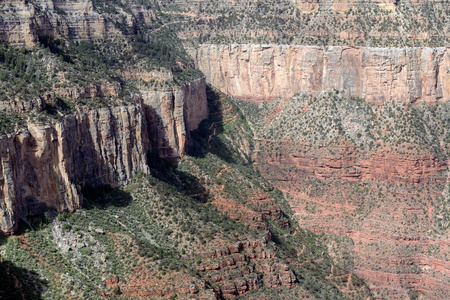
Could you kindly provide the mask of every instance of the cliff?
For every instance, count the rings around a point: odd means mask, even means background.
[[[1,137],[0,156],[1,165],[0,194],[2,213],[0,219],[1,231],[12,232],[17,229],[19,218],[40,213],[51,207],[61,211],[73,211],[82,206],[82,200],[79,193],[82,186],[88,183],[95,185],[100,184],[109,184],[113,186],[129,182],[138,172],[148,173],[147,160],[147,152],[149,148],[146,120],[139,105],[110,108],[102,108],[64,117],[61,122],[53,122],[48,125],[30,124],[20,132]]]
[[[400,101],[409,103],[424,102],[431,104],[450,101],[450,74],[448,70],[450,63],[450,56],[448,48],[368,48],[293,46],[259,45],[202,45],[197,49],[190,48],[189,51],[198,66],[205,74],[208,82],[225,92],[238,98],[254,100],[266,100],[280,98],[288,98],[297,93],[316,94],[325,91],[344,91],[345,95],[362,98],[371,103],[382,103],[386,101]]]
[[[146,117],[149,124],[149,135],[151,138],[153,148],[156,149],[161,157],[170,158],[180,157],[184,154],[190,143],[189,136],[189,132],[196,129],[202,120],[206,118],[208,114],[208,106],[206,96],[206,87],[205,78],[201,78],[194,81],[185,83],[180,86],[157,91],[141,88]]]
[[[132,15],[139,15],[139,22],[151,23],[154,17],[152,10],[145,9],[143,5],[130,5],[127,10],[112,10],[107,14],[103,14],[98,11],[101,7],[95,7],[92,1],[88,0],[78,1],[66,1],[38,0],[36,1],[4,1],[0,6],[0,13],[2,17],[0,20],[0,41],[6,42],[12,44],[24,44],[28,46],[33,46],[38,42],[39,36],[46,35],[53,35],[57,37],[64,37],[73,40],[96,40],[122,36],[123,34],[117,24],[122,23],[126,26],[134,26],[137,21]]]
[[[41,213],[51,206],[59,211],[73,211],[81,207],[82,201],[79,190],[88,183],[93,185],[106,184],[114,186],[128,183],[138,172],[149,173],[147,154],[151,151],[156,151],[161,157],[174,159],[183,155],[190,143],[189,132],[195,130],[208,113],[205,80],[202,78],[165,91],[142,91],[142,98],[134,105],[87,110],[83,108],[73,115],[64,116],[61,121],[52,121],[47,125],[31,123],[22,131],[1,137],[0,154],[1,167],[0,190],[0,205],[1,209],[0,230],[9,233],[17,230],[19,218]]]

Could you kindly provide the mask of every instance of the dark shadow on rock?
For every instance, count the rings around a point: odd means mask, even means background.
[[[148,153],[147,160],[152,176],[173,186],[182,192],[201,202],[206,202],[208,197],[208,193],[201,183],[200,179],[188,173],[178,169],[176,162],[178,155],[174,149],[169,146],[169,139],[166,132],[161,128],[164,128],[162,119],[157,111],[149,105],[144,103],[144,110],[147,123],[148,137],[153,151]],[[206,153],[211,153],[215,154],[229,163],[235,163],[232,151],[217,136],[224,132],[221,98],[226,96],[217,92],[207,85],[207,98],[209,110],[209,115],[207,119],[201,122],[197,130],[187,133],[187,154],[197,157],[205,157]]]
[[[83,208],[87,209],[98,208],[105,209],[111,206],[120,207],[125,207],[129,205],[132,201],[132,197],[130,193],[126,192],[119,188],[113,188],[109,185],[104,184],[102,185],[95,186],[88,184],[82,189],[82,194],[84,198],[83,204]]]
[[[5,300],[30,299],[43,299],[43,294],[47,288],[47,283],[43,280],[40,279],[38,274],[32,271],[18,267],[13,263],[9,261],[0,259],[0,299]],[[0,245],[6,242],[4,237],[0,237]]]
[[[176,126],[173,124],[164,124],[163,120],[158,112],[153,107],[149,105],[144,103],[143,106],[147,123],[147,133],[149,140],[149,144],[151,145],[151,149],[157,149],[159,157],[172,157],[174,158],[179,157],[177,151],[174,147],[170,146],[170,141],[168,134],[172,129],[176,138]],[[173,97],[171,101],[174,101]]]
[[[207,84],[207,96],[209,111],[208,119],[202,121],[198,128],[191,132],[191,144],[188,150],[188,154],[197,157],[204,157],[208,153],[212,153],[218,156],[225,161],[229,163],[236,163],[232,152],[227,145],[222,142],[217,136],[224,132],[222,106],[220,93],[216,91]],[[226,96],[222,94],[222,98]]]
[[[50,215],[54,216],[57,215],[57,211],[53,208],[49,207],[45,205],[45,209],[41,213],[27,214],[26,213],[26,217],[20,218],[18,222],[18,230],[14,233],[20,235],[30,230],[39,230],[45,227],[52,221],[53,217],[47,217]]]
[[[7,242],[7,238],[5,234],[4,236],[4,234],[0,232],[0,246],[1,246]]]
[[[148,157],[149,167],[150,167],[152,176],[175,187],[180,191],[185,194],[201,202],[206,202],[208,199],[208,194],[206,190],[203,186],[198,178],[193,175],[183,171],[179,169],[176,163],[170,160],[161,158],[159,156],[157,153],[149,153]]]
[[[207,153],[212,153],[229,163],[236,163],[233,154],[228,145],[224,144],[217,136],[224,132],[221,98],[226,96],[214,90],[209,86],[207,86],[207,97],[209,109],[209,115],[207,119],[201,122],[197,130],[190,132],[189,145],[187,149],[187,153],[195,157],[205,157]],[[200,179],[193,175],[178,169],[177,164],[173,160],[161,158],[161,155],[166,155],[171,154],[165,152],[163,145],[158,145],[152,144],[152,149],[159,149],[158,152],[153,152],[149,153],[147,159],[151,172],[152,176],[173,186],[185,194],[200,202],[208,202],[208,192],[201,183]],[[155,112],[146,108],[146,116],[152,125],[161,121]],[[150,139],[154,139],[161,138],[161,133],[151,129],[151,124],[149,127],[149,135]]]
[[[42,294],[46,288],[46,283],[40,280],[38,275],[36,273],[16,266],[12,263],[8,261],[2,261],[0,264],[0,299],[9,299],[13,300],[20,299],[43,299]]]

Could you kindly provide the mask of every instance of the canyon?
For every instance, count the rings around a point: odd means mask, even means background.
[[[1,81],[0,124],[4,133],[0,139],[0,274],[14,282],[23,298],[28,286],[38,287],[34,296],[75,298],[118,297],[173,297],[207,299],[242,297],[253,298],[375,298],[446,299],[450,293],[449,234],[450,69],[448,5],[443,1],[387,1],[244,0],[94,1],[10,0],[0,3],[0,73]],[[0,281],[0,298],[6,292]]]
[[[449,293],[448,226],[438,227],[440,218],[447,214],[435,205],[442,199],[448,199],[448,162],[445,158],[447,154],[448,140],[438,133],[436,138],[443,150],[433,150],[432,146],[402,148],[401,131],[408,132],[417,125],[414,120],[404,123],[402,115],[410,107],[422,118],[426,118],[428,111],[443,112],[442,126],[431,122],[421,129],[428,132],[446,125],[445,111],[449,101],[449,85],[450,81],[448,48],[418,48],[399,49],[257,45],[202,45],[197,49],[189,49],[198,67],[204,72],[209,82],[238,99],[244,115],[248,116],[255,133],[252,159],[264,177],[285,193],[301,225],[318,234],[326,233],[330,253],[354,266],[355,273],[367,280],[376,297],[410,297],[411,290],[429,299],[443,299]],[[345,247],[337,241],[345,237],[351,238],[351,244]],[[399,107],[396,113],[389,112],[391,107]],[[335,126],[340,126],[342,130],[334,133]],[[371,139],[377,147],[368,146]],[[386,126],[384,116],[390,115]],[[400,131],[394,128],[401,123]],[[436,248],[440,253],[429,251]],[[363,99],[364,105],[356,99]]]

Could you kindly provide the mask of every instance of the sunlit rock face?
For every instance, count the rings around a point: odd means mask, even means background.
[[[317,94],[323,91],[343,91],[347,96],[360,97],[371,103],[382,103],[386,101],[400,101],[409,103],[424,102],[432,104],[450,101],[450,74],[448,70],[450,62],[449,48],[365,48],[331,47],[272,45],[202,45],[198,48],[189,50],[197,65],[205,74],[208,82],[225,92],[241,99],[264,100],[289,97],[298,93]]]

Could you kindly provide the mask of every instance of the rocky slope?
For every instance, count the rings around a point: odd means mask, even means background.
[[[230,44],[234,43],[312,45],[320,46],[331,45],[383,47],[396,47],[441,46],[449,44],[450,23],[446,17],[450,12],[446,1],[352,1],[330,0],[325,1],[309,0],[244,0],[240,1],[214,0],[190,1],[182,0],[161,1],[161,10],[171,21],[171,27],[178,31],[181,38],[194,43]]]
[[[135,29],[143,25],[155,32],[166,27],[174,29],[181,39],[196,43],[208,42],[215,43],[265,43],[323,45],[394,46],[434,46],[449,42],[450,33],[450,24],[447,17],[450,12],[446,1],[350,1],[332,0],[328,1],[306,0],[246,0],[242,1],[214,0],[191,1],[183,0],[153,1],[120,1],[114,2],[101,0],[71,1],[38,0],[22,1],[7,0],[0,3],[0,41],[16,44],[35,45],[42,35],[53,35],[79,41],[121,37],[129,33],[129,28]]]
[[[0,40],[12,44],[24,44],[28,46],[32,46],[39,42],[39,36],[48,35],[53,35],[57,37],[64,37],[74,40],[96,40],[114,37],[118,37],[123,35],[122,31],[116,26],[117,22],[124,22],[124,26],[133,26],[136,21],[132,16],[135,14],[140,16],[139,21],[146,23],[151,23],[154,16],[151,10],[145,8],[141,5],[136,5],[130,6],[132,13],[125,12],[125,6],[119,6],[115,9],[107,16],[102,15],[99,11],[103,6],[96,8],[92,0],[78,1],[66,1],[39,0],[35,1],[3,1],[0,7],[0,13],[2,16],[0,23]],[[122,20],[121,14],[127,17]]]
[[[345,96],[362,98],[371,103],[382,103],[386,101],[400,101],[408,103],[425,102],[431,104],[450,101],[450,74],[448,70],[450,63],[450,54],[447,48],[367,48],[292,46],[262,45],[202,45],[189,50],[197,65],[205,74],[208,82],[227,93],[241,99],[264,100],[290,97],[297,93],[315,94],[336,90],[345,92]]]
[[[238,147],[251,133],[243,118],[230,99],[208,90],[210,116],[192,135],[193,142],[191,155],[185,155],[178,165],[159,159],[150,162],[151,175],[138,174],[129,186],[114,189],[104,186],[83,188],[84,209],[56,216],[47,212],[50,222],[42,215],[29,218],[30,230],[20,236],[0,237],[0,274],[4,280],[0,282],[0,295],[13,297],[19,294],[32,298],[70,297],[80,299],[112,298],[137,299],[157,298],[162,299],[180,298],[217,299],[237,297],[252,298],[310,299],[341,298],[359,299],[371,297],[371,293],[363,281],[345,266],[337,266],[317,236],[298,227],[291,217],[292,213],[281,192],[274,190],[252,166]],[[15,277],[17,289],[11,292],[6,288]]]
[[[284,192],[301,225],[317,233],[325,233],[325,242],[335,257],[345,265],[351,265],[356,273],[367,280],[376,297],[395,298],[423,296],[428,299],[446,298],[449,292],[448,283],[450,268],[448,242],[449,233],[448,212],[448,133],[449,103],[432,105],[420,104],[409,106],[400,102],[392,102],[381,104],[370,104],[359,99],[349,99],[335,93],[317,97],[299,96],[290,99],[256,104],[248,101],[238,101],[240,106],[255,130],[255,150],[252,157],[263,175]]]
[[[258,298],[365,298],[373,296],[358,275],[367,279],[376,297],[448,299],[448,252],[449,216],[448,163],[450,135],[449,36],[449,4],[441,1],[353,1],[243,0],[94,1],[10,0],[0,3],[0,48],[0,131],[8,134],[0,137],[0,230],[12,234],[20,223],[32,231],[19,237],[0,238],[1,272],[25,295],[27,283],[47,298],[148,297],[184,297],[213,298],[243,296]],[[208,113],[205,81],[194,65],[204,71],[209,82],[237,98],[257,100],[284,99],[267,103],[239,102],[245,117],[226,96],[209,92],[210,120],[201,123]],[[85,210],[56,216],[50,211],[71,212],[81,207],[83,198]],[[188,44],[194,63],[188,58],[179,39]],[[286,193],[289,203],[261,175]],[[169,161],[182,156],[189,150],[192,156],[184,156],[176,167]],[[109,188],[130,183],[134,176],[134,182],[124,189]],[[298,224],[316,233],[326,234],[318,236],[300,228]]]
[[[81,206],[80,189],[87,184],[116,186],[128,183],[139,172],[148,173],[148,156],[175,159],[184,155],[191,142],[190,134],[208,114],[205,81],[201,72],[192,70],[191,63],[179,45],[168,46],[172,41],[152,36],[152,44],[148,41],[151,35],[148,28],[153,17],[151,6],[134,3],[121,4],[97,1],[5,1],[0,4],[1,15],[0,26],[0,50],[0,132],[5,135],[1,155],[3,178],[0,197],[3,214],[0,229],[10,234],[18,229],[18,220],[44,211],[47,207],[72,212]],[[19,44],[26,47],[14,47]]]

